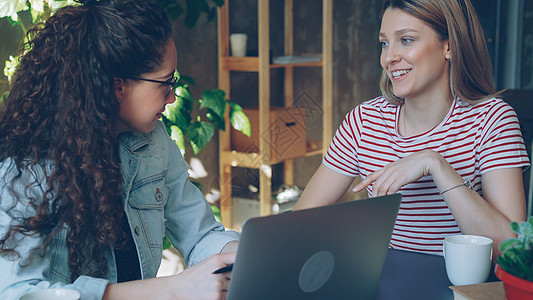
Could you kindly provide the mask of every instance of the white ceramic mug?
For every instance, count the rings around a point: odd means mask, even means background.
[[[58,288],[53,289],[47,289],[35,290],[21,297],[20,300],[80,300],[81,296],[80,293],[74,290],[70,289]]]
[[[230,40],[232,56],[241,57],[245,56],[246,55],[246,51],[247,35],[243,33],[235,33],[230,35]]]
[[[493,240],[487,237],[472,235],[453,235],[445,238],[443,247],[446,269],[449,280],[454,285],[462,285],[477,284],[485,282],[488,278],[491,269],[491,261]]]

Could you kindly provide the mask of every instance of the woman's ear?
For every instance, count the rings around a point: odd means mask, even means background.
[[[115,94],[119,102],[123,99],[125,92],[125,83],[124,79],[115,77],[114,80],[114,88]]]
[[[450,46],[449,40],[446,40],[444,44],[445,55],[445,59],[449,61],[453,58],[452,57]]]

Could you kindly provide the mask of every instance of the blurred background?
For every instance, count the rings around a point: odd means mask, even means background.
[[[533,0],[472,0],[483,26],[492,60],[497,88],[504,90],[503,98],[514,107],[518,114],[527,147],[530,154],[533,134]],[[381,72],[379,61],[380,47],[378,40],[382,0],[334,0],[333,19],[333,128],[337,128],[347,112],[360,103],[380,95],[378,82]],[[203,90],[217,88],[217,27],[216,18],[208,22],[207,15],[202,15],[193,29],[187,27],[182,17],[173,21],[174,37],[178,52],[178,72],[194,78],[196,84],[189,89],[198,97]],[[321,0],[294,0],[295,53],[316,53],[321,51]],[[191,166],[193,179],[200,183],[209,200],[216,203],[219,188],[218,175],[218,140],[216,132],[213,140],[197,155],[192,156],[192,151],[186,151],[186,159]],[[247,0],[232,0],[230,4],[230,32],[239,32],[248,34],[248,51],[257,50],[257,1]],[[302,97],[317,104],[317,119],[321,109],[321,68],[295,68],[295,98]],[[257,106],[258,92],[258,82],[257,73],[242,73],[232,72],[232,100],[244,106]],[[3,17],[0,21],[0,64],[4,69],[4,62],[17,53],[23,33],[20,26],[14,26]],[[270,0],[270,21],[271,51],[274,56],[283,55],[283,0]],[[233,168],[233,191],[241,196],[254,193],[247,186],[259,187],[257,170]],[[295,184],[303,189],[321,162],[320,156],[295,159]],[[273,69],[271,76],[271,105],[283,105],[283,70]],[[277,190],[283,182],[283,165],[276,165],[273,169],[272,189]],[[320,139],[320,122],[315,122],[312,118],[307,120],[307,133],[310,138]],[[0,94],[9,89],[7,77],[0,71]],[[529,171],[524,173],[526,187],[529,182]],[[361,197],[366,195],[347,195],[348,198]]]

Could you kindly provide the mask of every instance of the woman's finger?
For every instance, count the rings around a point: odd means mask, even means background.
[[[374,172],[370,174],[364,179],[355,186],[352,190],[353,192],[357,192],[361,191],[374,182],[378,177],[379,179],[380,174],[383,173],[382,169],[379,170]]]

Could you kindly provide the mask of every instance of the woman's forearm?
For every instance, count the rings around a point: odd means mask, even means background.
[[[464,179],[443,159],[438,163],[439,167],[432,170],[432,175],[435,182],[440,191],[446,191],[442,195],[460,228],[464,234],[473,234],[485,236],[494,240],[495,255],[499,254],[498,245],[502,240],[515,236],[509,225],[510,221],[520,221],[525,219],[525,199],[520,168],[511,168],[492,171],[482,175],[482,184],[483,196],[465,186],[447,190],[462,183]]]
[[[292,210],[304,209],[332,204],[337,202],[344,194],[353,182],[354,178],[339,174],[332,170],[321,164],[305,188],[300,198]]]

